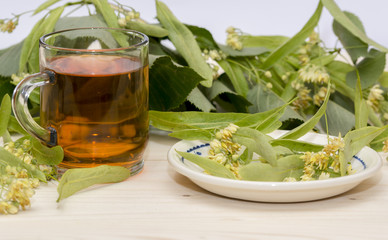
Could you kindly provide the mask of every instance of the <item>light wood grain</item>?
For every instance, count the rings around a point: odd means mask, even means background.
[[[226,198],[208,192],[198,187],[185,177],[175,172],[168,164],[166,155],[168,150],[177,140],[164,136],[152,135],[145,156],[146,161],[144,171],[122,183],[99,186],[79,193],[57,204],[56,183],[50,183],[39,188],[33,199],[31,208],[14,216],[0,216],[0,239],[143,239],[297,239],[387,239],[386,222],[388,218],[388,167],[385,163],[381,173],[367,180],[352,190],[339,196],[314,202],[281,204],[250,202]]]

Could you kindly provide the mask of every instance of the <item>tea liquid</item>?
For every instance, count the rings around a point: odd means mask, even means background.
[[[46,69],[55,72],[56,83],[41,87],[41,125],[46,128],[51,127],[56,129],[58,145],[64,147],[65,159],[60,166],[65,168],[84,167],[91,167],[104,164],[124,166],[130,168],[137,166],[141,169],[143,162],[142,157],[148,138],[148,66],[142,66],[138,59],[128,57],[104,55],[71,55],[73,56],[58,57],[47,63]]]

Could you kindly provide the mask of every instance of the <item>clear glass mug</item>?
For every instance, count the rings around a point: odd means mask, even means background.
[[[40,73],[34,74],[22,80],[14,90],[12,105],[15,116],[23,128],[30,134],[50,146],[61,145],[64,151],[65,157],[59,167],[66,168],[92,167],[105,164],[128,167],[134,174],[141,170],[143,166],[143,155],[148,139],[148,100],[149,96],[148,73],[148,37],[142,33],[130,30],[103,28],[80,28],[54,32],[41,37],[39,52]],[[40,86],[40,125],[34,121],[28,110],[28,98],[31,92]]]

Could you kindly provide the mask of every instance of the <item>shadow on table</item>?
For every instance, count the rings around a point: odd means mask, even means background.
[[[381,192],[377,189],[372,189],[377,186],[382,179],[382,173],[380,172],[375,176],[364,181],[354,188],[346,192],[339,195],[323,199],[304,202],[282,203],[260,202],[250,201],[231,198],[215,194],[199,187],[188,178],[178,173],[169,165],[169,175],[175,183],[188,190],[189,191],[181,196],[189,198],[194,196],[196,202],[201,201],[202,204],[206,204],[218,206],[221,204],[226,205],[229,207],[256,210],[287,211],[311,210],[319,208],[334,209],[353,207],[357,204],[366,201],[372,201],[378,197]]]

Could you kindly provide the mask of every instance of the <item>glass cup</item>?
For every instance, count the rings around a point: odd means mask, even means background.
[[[54,32],[41,37],[39,52],[40,73],[34,74],[22,80],[14,90],[12,105],[15,116],[23,128],[30,134],[49,146],[59,145],[63,148],[65,157],[59,167],[66,168],[78,168],[99,166],[105,164],[125,167],[131,170],[133,174],[137,173],[143,168],[143,153],[147,144],[149,123],[148,116],[149,89],[148,80],[148,37],[140,32],[121,29],[99,28],[79,28]],[[40,125],[34,121],[28,110],[28,99],[31,92],[40,86]]]

